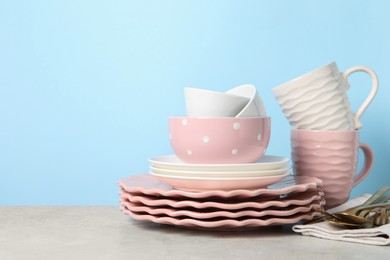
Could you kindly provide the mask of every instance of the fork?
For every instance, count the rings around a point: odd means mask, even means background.
[[[385,209],[381,209],[375,213],[373,217],[373,222],[375,226],[379,226],[384,225],[389,223],[390,219],[390,212],[389,212]]]

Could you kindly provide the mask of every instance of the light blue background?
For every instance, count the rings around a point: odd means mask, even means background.
[[[172,153],[168,139],[167,120],[170,115],[184,115],[183,87],[190,86],[224,91],[243,83],[252,83],[257,86],[272,121],[272,134],[268,154],[290,156],[289,126],[271,92],[271,88],[334,60],[342,71],[354,65],[368,65],[376,71],[380,80],[380,87],[377,97],[362,118],[361,140],[371,146],[375,153],[375,165],[370,176],[355,188],[352,195],[373,192],[382,185],[390,184],[390,30],[389,1],[308,1],[91,1],[11,1],[0,1],[0,205],[21,205],[118,204],[117,182],[120,178],[148,171],[148,157]],[[365,74],[357,74],[351,77],[350,100],[355,111],[367,94],[371,83]]]

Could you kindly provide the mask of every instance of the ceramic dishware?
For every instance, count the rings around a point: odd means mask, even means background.
[[[352,188],[362,181],[369,173],[373,164],[373,153],[369,146],[359,142],[359,130],[341,131],[330,131],[291,129],[291,151],[294,173],[298,176],[312,176],[321,179],[324,183],[323,189],[325,193],[325,198],[327,202],[326,207],[331,208],[340,205],[348,200]],[[364,167],[356,174],[359,149],[364,153]]]
[[[213,91],[204,89],[194,88],[185,88],[185,101],[187,116],[192,117],[235,117],[247,105],[250,100],[248,97],[242,96],[226,93]]]
[[[260,159],[264,154],[269,143],[270,138],[271,118],[203,118],[181,117],[169,117],[169,135],[172,148],[178,158],[187,163],[212,164],[226,164],[253,163]]]
[[[128,201],[142,205],[146,205],[150,207],[168,207],[178,209],[188,209],[209,210],[211,211],[217,209],[233,211],[251,209],[263,209],[284,208],[292,206],[302,206],[323,199],[323,192],[319,190],[314,190],[307,193],[292,194],[289,196],[281,198],[277,197],[265,197],[249,198],[241,200],[222,200],[209,198],[209,201],[200,201],[191,199],[183,198],[178,199],[174,198],[165,198],[151,197],[134,194],[131,194],[121,191],[120,196],[121,201]]]
[[[186,198],[193,199],[208,199],[213,198],[218,201],[223,200],[250,199],[250,200],[255,197],[270,197],[290,195],[302,193],[306,194],[310,193],[314,190],[318,190],[322,188],[323,182],[318,178],[307,176],[298,176],[290,175],[277,183],[268,186],[268,188],[251,190],[233,190],[229,191],[215,190],[196,192],[178,190],[169,185],[161,182],[155,177],[150,174],[138,174],[119,180],[118,183],[120,189],[127,193],[135,195],[140,194],[149,197],[164,198],[173,198],[182,199]]]
[[[209,172],[205,171],[196,171],[174,170],[170,170],[158,168],[150,166],[150,173],[153,173],[162,175],[173,176],[191,177],[222,178],[231,178],[254,177],[258,177],[277,176],[282,175],[288,172],[292,169],[290,167],[282,168],[274,170],[258,171],[239,171],[235,172],[231,171],[223,172],[213,171]]]
[[[299,177],[290,175],[281,181],[266,188],[251,190],[211,190],[194,192],[178,190],[159,182],[155,177],[149,174],[141,174],[128,177],[119,181],[120,191],[120,202],[122,212],[137,220],[201,229],[227,231],[231,230],[235,231],[274,225],[291,224],[301,220],[310,220],[318,214],[313,209],[323,207],[324,201],[321,189],[322,182],[318,179],[311,177]]]
[[[268,186],[281,180],[286,177],[291,173],[287,172],[275,176],[253,177],[237,177],[233,178],[201,177],[190,177],[174,176],[158,174],[151,172],[150,174],[156,177],[162,182],[170,185],[179,190],[193,191],[216,190],[224,190],[251,189],[255,189],[264,188]]]
[[[288,217],[270,216],[263,219],[256,217],[248,217],[237,219],[224,218],[220,217],[219,220],[212,219],[202,220],[191,218],[184,218],[180,217],[178,218],[167,216],[144,214],[132,211],[124,206],[121,206],[122,212],[137,220],[142,221],[178,226],[188,227],[192,229],[210,230],[221,231],[237,231],[255,229],[262,227],[266,227],[278,225],[292,224],[304,220],[309,221],[320,214],[311,211],[307,212],[299,212]]]
[[[359,119],[375,96],[378,88],[378,78],[373,70],[364,66],[357,66],[349,69],[342,73],[339,70],[335,62],[333,62],[279,86],[273,89],[272,91],[284,114],[287,118],[292,128],[314,130],[349,130],[360,129],[362,125]],[[365,72],[371,77],[372,81],[371,89],[366,99],[355,114],[352,112],[347,94],[349,88],[348,77],[355,72]]]
[[[246,105],[236,116],[237,117],[266,117],[266,113],[264,105],[262,100],[255,86],[251,84],[246,84],[235,87],[226,92],[228,94],[232,94],[248,98],[250,100],[249,101]]]
[[[235,210],[231,210],[223,208],[211,210],[197,209],[192,207],[184,208],[150,206],[143,204],[135,203],[123,196],[121,199],[121,204],[133,212],[140,212],[155,216],[158,215],[164,215],[172,217],[183,217],[197,219],[204,219],[204,220],[223,217],[233,219],[245,217],[276,217],[274,216],[287,217],[300,212],[308,212],[315,208],[320,206],[322,200],[307,200],[311,201],[304,205],[292,205],[285,201],[282,207],[273,205],[261,210],[251,208]]]
[[[186,163],[180,160],[177,156],[173,155],[163,155],[161,156],[156,156],[149,158],[149,160],[151,167],[155,167],[160,169],[171,170],[189,171],[204,172],[231,172],[236,173],[238,172],[275,170],[283,168],[288,168],[290,164],[290,159],[286,157],[271,155],[263,155],[260,159],[253,163],[227,164],[194,164]]]

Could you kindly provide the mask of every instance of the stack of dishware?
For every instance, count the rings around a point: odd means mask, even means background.
[[[298,177],[290,175],[282,180],[266,188],[254,189],[242,189],[225,191],[213,189],[195,192],[176,189],[161,182],[150,174],[141,174],[119,180],[121,211],[136,220],[200,229],[217,230],[223,231],[249,229],[268,226],[290,224],[305,220],[310,220],[320,215],[315,210],[323,207],[325,203],[321,189],[322,183],[319,179],[311,177]]]
[[[173,155],[169,156],[159,156],[150,158],[150,174],[154,176],[161,181],[174,187],[181,190],[194,191],[221,190],[250,189],[254,189],[264,187],[279,181],[289,175],[290,171],[289,159],[285,157],[265,155],[255,163],[239,164],[195,164],[185,163]]]
[[[169,117],[169,137],[175,156],[155,158],[151,161],[150,173],[163,182],[176,188],[195,191],[202,190],[213,190],[251,189],[265,187],[286,177],[291,171],[287,158],[263,157],[269,144],[271,129],[271,119],[267,117],[262,100],[255,86],[247,84],[233,88],[225,93],[196,88],[185,88],[185,98],[187,117]],[[182,162],[181,169],[167,168],[167,161],[176,160],[176,166]],[[275,162],[277,166],[267,167],[271,159]]]
[[[341,74],[335,62],[333,62],[272,89],[275,96],[291,126],[291,151],[294,173],[299,176],[311,176],[319,178],[324,181],[324,187],[326,206],[330,208],[340,205],[348,200],[352,188],[362,181],[370,172],[373,162],[373,153],[369,146],[359,142],[359,131],[362,127],[360,118],[376,94],[378,87],[378,80],[374,71],[368,67],[362,66],[352,67]],[[352,74],[359,71],[367,73],[372,79],[371,91],[357,112],[353,114],[348,98],[347,91],[350,87],[347,78]],[[359,148],[364,152],[364,168],[356,174]]]
[[[135,219],[160,223],[201,228],[216,228],[221,229],[264,226],[271,225],[290,224],[302,220],[312,219],[317,213],[315,209],[324,205],[322,182],[317,178],[291,176],[290,158],[265,154],[269,143],[271,131],[271,119],[267,117],[262,100],[255,86],[247,84],[232,89],[224,93],[194,88],[185,88],[185,95],[187,117],[169,117],[169,136],[174,155],[155,156],[150,158],[150,173],[130,177],[119,182],[122,211]]]

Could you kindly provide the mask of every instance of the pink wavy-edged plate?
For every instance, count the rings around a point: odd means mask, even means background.
[[[307,194],[305,193],[299,194],[291,198],[274,200],[274,199],[263,201],[265,200],[255,201],[247,201],[241,202],[233,201],[230,203],[219,202],[213,201],[203,201],[205,202],[190,200],[183,200],[165,199],[161,199],[157,197],[139,196],[134,196],[130,194],[126,193],[120,193],[121,203],[128,201],[134,203],[142,204],[147,206],[160,207],[164,207],[183,208],[188,207],[200,209],[209,208],[215,208],[227,210],[236,210],[245,208],[249,208],[262,209],[270,207],[275,207],[284,208],[293,205],[301,206],[310,204],[314,201],[319,200],[323,197],[324,193],[320,191],[315,194]]]
[[[315,190],[323,186],[323,182],[318,178],[306,176],[296,176],[290,175],[278,182],[263,189],[247,190],[239,190],[225,191],[217,190],[194,192],[178,190],[174,189],[173,187],[162,183],[155,177],[149,174],[139,174],[119,180],[118,185],[129,193],[134,194],[141,194],[154,196],[186,198],[208,198],[212,197],[229,198],[237,197],[240,198],[248,198],[262,195],[275,196],[298,192],[304,192],[310,190]]]
[[[243,217],[254,217],[277,216],[290,216],[297,213],[305,213],[310,211],[316,208],[321,208],[325,205],[325,201],[323,198],[318,201],[316,201],[311,204],[304,206],[299,206],[297,207],[293,206],[285,208],[277,209],[272,209],[257,211],[259,210],[243,210],[234,212],[230,211],[225,211],[221,210],[208,212],[174,209],[176,208],[166,208],[168,207],[160,208],[150,207],[129,202],[130,201],[123,201],[121,205],[132,212],[153,215],[164,215],[172,217],[187,217],[195,219],[207,219],[221,217],[229,218],[233,219]]]
[[[246,227],[261,227],[278,225],[291,224],[304,220],[310,220],[314,217],[319,216],[321,214],[316,212],[306,213],[300,213],[293,215],[289,217],[273,217],[266,219],[251,218],[247,218],[243,220],[230,219],[214,220],[201,220],[189,218],[182,218],[180,219],[166,216],[162,216],[162,217],[144,214],[139,214],[131,211],[122,206],[121,211],[136,220],[152,222],[161,224],[165,224],[188,227],[195,228],[208,229],[212,229],[217,228],[221,231],[229,231],[224,229],[231,229]]]

